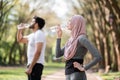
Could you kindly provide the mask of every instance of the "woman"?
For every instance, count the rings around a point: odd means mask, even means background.
[[[61,50],[61,45],[60,47],[61,41],[62,31],[59,25],[57,28],[57,35],[56,52],[56,56],[57,58],[63,56],[64,56],[66,65],[65,66],[65,70],[66,80],[87,80],[85,72],[87,70],[91,67],[97,63],[101,60],[101,56],[97,49],[93,46],[87,38],[86,36],[85,23],[85,19],[80,15],[74,15],[69,22],[67,26],[68,30],[69,30],[71,31],[71,35],[69,39],[66,43],[64,47]],[[92,61],[84,66],[83,65],[83,61],[85,54],[86,56],[87,50],[89,50],[91,54],[94,58]]]

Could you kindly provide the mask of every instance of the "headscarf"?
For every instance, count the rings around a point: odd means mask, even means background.
[[[66,43],[65,47],[64,58],[67,60],[71,59],[75,54],[76,53],[78,40],[80,35],[85,34],[86,34],[85,23],[85,19],[80,15],[75,15],[71,18],[70,22],[71,28],[72,26],[71,35],[69,39]]]

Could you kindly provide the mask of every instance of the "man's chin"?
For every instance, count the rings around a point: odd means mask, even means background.
[[[29,27],[29,29],[34,29],[34,27]]]

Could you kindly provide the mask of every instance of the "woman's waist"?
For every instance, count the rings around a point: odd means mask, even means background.
[[[77,63],[83,64],[83,59],[69,59],[71,60],[67,60],[66,63],[65,67],[68,69],[73,68],[74,68],[73,63],[75,62],[79,62]]]
[[[83,64],[84,60],[82,59],[73,59],[73,58],[69,60],[66,60],[66,64],[73,63],[73,62],[77,62],[81,64]]]
[[[75,69],[73,63],[76,62],[77,62],[83,65],[83,59],[71,59],[66,61],[65,70],[65,74],[69,74],[75,72],[80,72],[76,67]]]

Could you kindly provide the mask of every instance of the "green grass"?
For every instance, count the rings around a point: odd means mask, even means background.
[[[26,80],[27,77],[26,76],[24,72],[25,68],[24,70],[24,67],[9,67],[5,68],[1,68],[0,71],[0,80],[23,80],[21,79]]]
[[[106,74],[100,74],[100,75],[103,79],[104,80],[115,80],[116,77],[120,77],[120,72],[110,72]]]
[[[27,77],[25,73],[24,74],[25,70],[26,67],[0,67],[0,80],[27,80]],[[44,71],[43,72],[43,76],[45,76],[53,73],[59,70],[64,68],[64,63],[47,63],[49,64],[45,64]]]
[[[26,68],[27,67],[0,67],[0,80],[27,80],[27,77],[25,73],[24,72]],[[43,78],[45,76],[53,73],[56,72],[61,69],[64,69],[64,63],[47,63],[46,65],[45,63],[44,71],[43,72],[43,76],[42,74]],[[118,77],[120,77],[120,72],[109,72],[111,73],[104,74],[100,74],[100,75],[103,79],[104,80],[116,80],[113,78]]]
[[[64,68],[64,63],[48,63],[50,64],[45,64],[45,67],[43,72],[43,76],[45,76],[53,73],[59,70]]]

